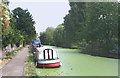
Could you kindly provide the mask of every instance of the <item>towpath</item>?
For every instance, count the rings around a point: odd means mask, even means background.
[[[23,76],[24,75],[24,71],[25,63],[27,56],[27,54],[29,50],[28,48],[24,48],[15,56],[17,57],[15,57],[8,62],[2,69],[2,76]]]

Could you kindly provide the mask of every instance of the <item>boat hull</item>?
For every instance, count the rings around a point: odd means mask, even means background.
[[[61,66],[61,63],[59,62],[57,63],[55,63],[43,64],[38,63],[38,67],[43,68],[56,68]]]

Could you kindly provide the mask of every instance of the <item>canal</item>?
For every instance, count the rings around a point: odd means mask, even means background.
[[[44,68],[45,69],[40,68],[36,68],[37,74],[39,76],[118,76],[118,61],[117,59],[107,58],[102,57],[92,56],[86,54],[82,54],[81,55],[80,50],[75,49],[71,49],[63,48],[52,46],[47,46],[55,49],[56,49],[59,55],[59,57],[62,63],[62,66],[59,68],[46,68],[48,69]]]

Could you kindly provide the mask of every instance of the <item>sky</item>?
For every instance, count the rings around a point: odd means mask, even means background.
[[[40,32],[41,32],[45,31],[47,27],[54,27],[54,28],[58,26],[58,25],[63,23],[64,22],[64,18],[70,9],[69,2],[66,0],[10,0],[9,8],[11,11],[18,7],[20,7],[24,9],[28,9],[28,10],[32,15],[35,22],[36,22],[35,27],[36,30],[39,36]]]

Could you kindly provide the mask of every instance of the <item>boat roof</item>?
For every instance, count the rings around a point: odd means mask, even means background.
[[[39,51],[42,51],[46,49],[50,49],[55,50],[55,49],[47,47],[48,46],[42,46],[44,47],[39,47],[35,48]]]
[[[33,43],[37,42],[41,43],[41,41],[39,40],[35,40],[31,42],[33,42]]]
[[[31,42],[35,45],[39,44],[42,45],[40,40],[35,40]]]

